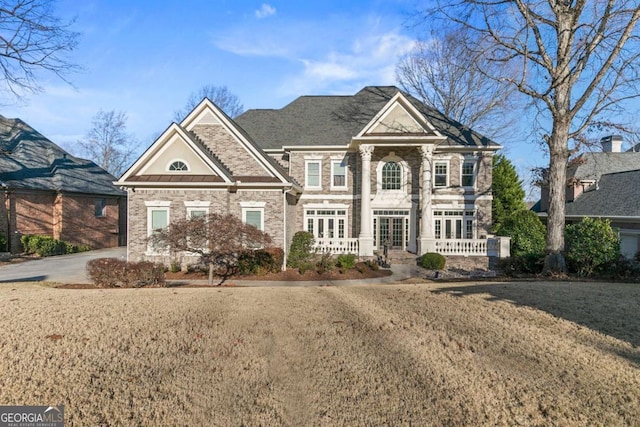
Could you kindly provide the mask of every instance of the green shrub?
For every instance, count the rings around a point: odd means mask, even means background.
[[[530,255],[540,256],[545,253],[546,243],[546,228],[539,218],[534,212],[527,210],[521,210],[513,213],[506,218],[500,226],[498,234],[502,236],[509,236],[511,239],[510,243],[511,255],[516,257]]]
[[[4,234],[0,233],[0,252],[4,252],[7,251],[7,239]]]
[[[22,235],[21,241],[24,251],[29,254],[36,254],[43,257],[66,254],[67,253],[74,253],[79,251],[79,248],[70,243],[58,240],[50,236],[42,235]]]
[[[365,265],[371,270],[375,271],[379,270],[380,267],[377,261],[375,260],[367,260],[366,262],[365,260]]]
[[[316,270],[319,274],[323,274],[327,272],[331,272],[335,268],[336,264],[335,260],[330,253],[325,253],[320,256],[316,262]]]
[[[341,254],[337,256],[337,260],[336,261],[338,266],[342,269],[347,269],[354,268],[356,260],[356,255],[352,254]]]
[[[176,273],[180,271],[181,269],[181,265],[179,261],[177,260],[172,260],[170,264],[169,271],[172,273]]]
[[[570,270],[582,276],[588,276],[611,269],[620,256],[620,243],[618,234],[611,226],[609,220],[585,217],[582,221],[576,224],[567,225],[565,231],[565,241],[566,249],[565,256]]]
[[[438,253],[426,253],[421,256],[420,260],[420,264],[423,268],[433,270],[441,270],[445,268],[446,262],[446,258],[442,255]]]
[[[301,266],[310,262],[314,252],[313,248],[314,242],[314,237],[310,232],[298,231],[293,237],[287,260],[287,266],[299,269]]]
[[[280,248],[265,248],[267,249],[252,250],[246,251],[240,254],[238,258],[238,272],[243,275],[261,275],[278,272],[281,270],[284,257],[284,251]]]

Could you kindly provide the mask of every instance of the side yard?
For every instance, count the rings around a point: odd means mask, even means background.
[[[0,404],[64,404],[67,425],[460,425],[633,425],[640,417],[639,285],[627,284],[522,282],[472,285],[436,283],[386,286],[223,288],[189,288],[78,290],[53,289],[30,283],[0,283]]]

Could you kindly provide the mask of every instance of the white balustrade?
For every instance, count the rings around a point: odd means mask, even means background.
[[[340,239],[336,238],[332,239],[328,238],[316,238],[315,241],[314,247],[318,253],[343,254],[358,254],[359,246],[358,238],[346,238]]]

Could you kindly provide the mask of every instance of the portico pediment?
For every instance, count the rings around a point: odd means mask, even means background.
[[[411,137],[416,138],[427,137],[428,139],[437,138],[442,136],[409,101],[402,93],[398,92],[374,117],[360,132],[355,139],[393,139]]]

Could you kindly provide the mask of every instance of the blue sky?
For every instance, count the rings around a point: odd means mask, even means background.
[[[139,140],[141,152],[172,122],[174,111],[183,107],[190,93],[205,85],[226,86],[239,97],[245,108],[280,108],[300,95],[353,94],[366,85],[395,85],[395,66],[399,56],[410,50],[417,36],[407,23],[416,6],[416,0],[354,1],[334,0],[316,2],[224,0],[210,1],[58,0],[57,12],[64,19],[76,18],[72,29],[81,33],[80,44],[70,58],[84,69],[68,76],[75,88],[52,76],[43,76],[44,93],[30,95],[21,102],[4,100],[2,116],[21,118],[50,139],[72,152],[74,144],[86,134],[92,119],[99,109],[125,111],[128,115],[127,129]],[[506,142],[507,153],[522,174],[529,168],[545,164],[537,146],[512,140]]]

